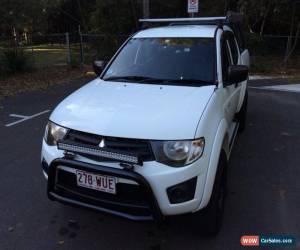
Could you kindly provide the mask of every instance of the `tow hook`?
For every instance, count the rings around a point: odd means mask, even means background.
[[[133,164],[125,163],[120,163],[120,166],[127,170],[133,171],[134,169],[134,165]]]

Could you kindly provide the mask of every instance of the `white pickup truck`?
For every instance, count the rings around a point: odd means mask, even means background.
[[[143,29],[130,37],[107,64],[96,62],[94,66],[98,77],[72,94],[59,104],[52,114],[47,125],[43,142],[41,159],[43,172],[48,181],[48,195],[50,199],[73,205],[94,209],[135,220],[163,219],[168,216],[191,213],[199,214],[199,221],[209,234],[215,234],[220,230],[225,198],[227,165],[237,132],[244,130],[247,110],[247,89],[249,54],[244,44],[238,20],[233,15],[225,17],[168,19],[152,19],[140,20],[145,24],[157,26]]]

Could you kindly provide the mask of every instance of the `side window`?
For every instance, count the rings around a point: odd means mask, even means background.
[[[239,54],[236,42],[234,36],[231,34],[228,39],[229,44],[232,57],[233,63],[235,65],[239,64],[238,63],[238,60]]]
[[[223,82],[226,82],[228,74],[228,67],[232,64],[231,60],[230,51],[229,53],[228,43],[227,39],[223,39],[222,42],[222,50],[221,54],[222,62],[222,76]]]

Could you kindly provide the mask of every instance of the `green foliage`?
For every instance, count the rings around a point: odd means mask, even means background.
[[[72,68],[78,68],[81,64],[79,59],[79,55],[73,54],[71,54],[70,62],[69,66]]]
[[[4,50],[2,62],[2,71],[9,73],[14,73],[27,71],[32,69],[32,62],[29,56],[21,49],[10,49],[5,51]]]
[[[26,31],[30,32],[35,30],[39,27],[40,30],[44,29],[47,24],[47,11],[46,13],[47,0],[29,0],[25,1],[21,0],[12,0],[8,1],[4,0],[0,0],[0,35],[3,31],[7,34],[11,35],[13,31],[12,30],[13,26],[15,28],[16,32],[21,31],[21,32]]]
[[[102,33],[107,34],[129,34],[135,31],[138,27],[138,18],[137,13],[141,11],[140,6],[135,3],[137,1],[129,0],[116,1],[106,0],[96,0],[95,7],[90,14],[90,18],[88,21],[92,32]]]
[[[267,45],[264,41],[262,37],[256,34],[251,34],[250,36],[249,34],[247,41],[248,41],[247,44],[248,47],[251,48],[252,53],[254,53],[258,55],[263,55],[267,53],[268,49]]]
[[[299,56],[295,56],[291,58],[287,66],[287,68],[283,67],[283,63],[282,65],[283,60],[282,56],[275,56],[271,55],[261,56],[257,55],[259,56],[251,56],[251,68],[250,66],[251,73],[266,74],[272,74],[277,75],[286,72],[291,72],[289,73],[298,72],[299,74],[300,62],[300,58]]]
[[[14,27],[18,35],[24,32],[58,33],[78,31],[79,24],[83,33],[92,32],[108,34],[126,34],[131,33],[139,27],[138,20],[143,14],[143,0],[90,0],[86,1],[82,0],[26,0],[13,0],[9,1],[5,0],[0,0],[0,34],[12,35]],[[222,1],[218,0],[203,0],[199,2],[199,16],[224,15],[227,10],[231,10],[240,12],[244,14],[246,23],[245,27],[250,30],[256,33],[273,34],[288,34],[291,21],[291,13],[293,8],[291,0],[226,0]],[[187,9],[187,0],[150,0],[150,17],[181,17],[188,16]],[[297,4],[296,21],[300,18],[299,4]]]
[[[251,73],[255,73],[268,74],[273,73],[274,71],[278,71],[275,73],[279,73],[278,65],[280,65],[280,58],[272,59],[274,58],[259,56],[252,56],[251,59],[251,65],[250,70],[251,68]]]
[[[2,53],[1,52],[0,50],[0,79],[4,78],[6,74],[6,71],[4,65],[4,60],[3,62],[4,58],[4,57]]]
[[[114,53],[127,36],[140,28],[138,20],[143,16],[143,0],[50,0],[0,0],[0,47],[20,46],[45,44],[59,38],[55,36],[46,36],[49,34],[70,32],[70,42],[73,43],[80,27],[81,32],[85,34],[90,33],[102,34],[100,36],[85,36],[86,49],[84,54],[85,62],[95,59],[108,60]],[[251,55],[256,56],[275,56],[282,59],[286,50],[287,39],[283,37],[290,34],[293,9],[295,9],[295,17],[294,34],[300,18],[300,4],[293,6],[293,0],[202,0],[199,3],[199,13],[195,16],[218,16],[223,15],[229,10],[236,11],[242,13],[245,21],[244,30],[248,37],[247,40]],[[169,17],[187,17],[187,0],[150,0],[150,18]],[[0,74],[6,71],[12,72],[25,70],[27,62],[25,54],[10,52],[2,57],[7,61],[5,65],[0,66]],[[60,52],[48,50],[36,50],[33,55],[35,63],[39,66],[53,62],[65,63],[66,55],[65,51]],[[76,68],[79,64],[79,55],[76,58],[72,57],[70,65]],[[269,71],[264,62],[259,65],[260,59],[257,68]],[[6,40],[5,36],[11,38],[14,33],[18,36],[11,41]],[[265,35],[269,34],[276,35],[283,35],[280,39]],[[66,43],[63,35],[56,43]],[[293,54],[299,54],[299,45]],[[25,33],[28,38],[24,39]],[[25,39],[26,43],[22,44]]]
[[[85,49],[86,53],[88,51],[93,51],[95,56],[94,60],[95,59],[105,60],[107,61],[112,57],[117,50],[127,38],[127,36],[106,36],[104,37],[100,37],[96,39],[90,40],[88,41],[88,45]]]

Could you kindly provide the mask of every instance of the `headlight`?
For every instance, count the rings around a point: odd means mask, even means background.
[[[62,140],[65,136],[69,130],[54,123],[50,121],[49,121],[46,127],[44,138],[45,142],[49,145],[51,146],[55,146],[56,145],[58,140]]]
[[[171,141],[152,141],[151,143],[153,151],[158,162],[175,167],[181,167],[189,164],[195,161],[201,157],[203,153],[205,144],[204,137],[199,139],[193,140]]]

